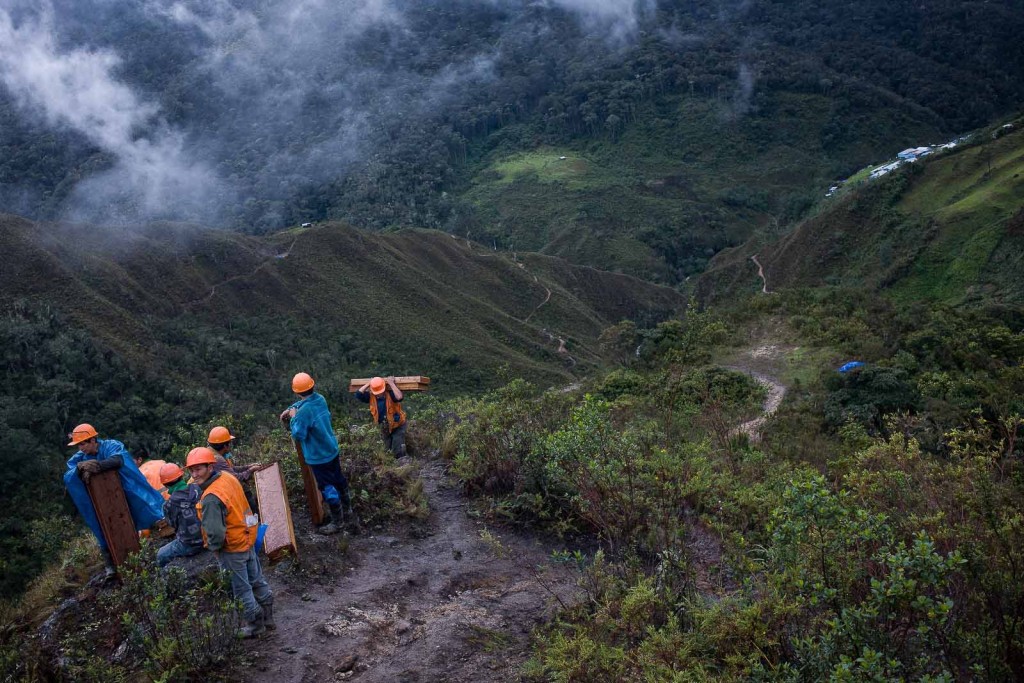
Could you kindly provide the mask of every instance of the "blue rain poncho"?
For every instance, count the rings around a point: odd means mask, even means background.
[[[863,367],[865,364],[860,361],[851,361],[841,366],[837,371],[844,374],[848,372],[857,368]]]
[[[123,464],[117,471],[121,479],[122,486],[136,530],[145,530],[163,518],[162,508],[163,496],[149,484],[122,443],[115,439],[99,440],[99,448],[96,456],[88,455],[79,450],[67,462],[68,471],[64,474],[64,482],[68,492],[79,512],[96,537],[101,548],[105,550],[107,546],[91,500],[84,484],[77,473],[77,464],[90,459],[105,460],[115,456],[121,456]]]
[[[315,393],[293,404],[290,408],[296,408],[296,414],[290,421],[291,436],[301,445],[305,462],[311,465],[323,464],[329,462],[338,456],[338,443],[333,430],[330,413],[325,399],[319,393]]]

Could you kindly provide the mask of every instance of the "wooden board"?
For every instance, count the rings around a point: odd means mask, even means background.
[[[129,554],[140,549],[139,539],[117,470],[108,470],[91,476],[86,487],[91,500],[105,540],[115,566],[120,566],[127,558]]]
[[[394,378],[396,386],[403,391],[425,391],[429,390],[430,378],[426,376],[403,376]],[[358,391],[361,387],[369,383],[371,378],[357,378],[350,380],[349,391],[351,393]]]
[[[254,479],[261,517],[261,521],[268,525],[264,538],[264,552],[272,559],[276,559],[289,550],[297,556],[297,546],[284,478],[279,464],[275,463],[254,473]]]
[[[322,498],[311,469],[306,463],[303,454],[301,444],[293,439],[293,442],[298,459],[304,483],[304,487],[311,516],[314,525],[319,525],[323,523],[325,516]]]

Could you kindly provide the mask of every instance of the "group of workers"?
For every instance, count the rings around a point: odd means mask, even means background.
[[[143,533],[168,525],[174,529],[174,538],[156,552],[159,566],[165,566],[176,558],[191,556],[206,550],[214,552],[221,566],[230,576],[233,595],[242,605],[245,622],[238,635],[250,638],[274,628],[272,591],[264,577],[256,546],[259,518],[252,510],[256,506],[242,486],[263,464],[235,465],[230,451],[235,437],[223,425],[211,429],[205,446],[194,447],[187,455],[184,468],[172,462],[132,457],[121,441],[101,438],[91,424],[80,424],[71,432],[68,445],[79,449],[68,461],[64,482],[72,500],[98,541],[108,577],[117,573],[86,486],[93,475],[116,469],[136,530]],[[315,380],[303,371],[292,378],[292,389],[298,399],[280,414],[300,449],[331,512],[317,531],[333,535],[345,527],[358,534],[359,522],[352,508],[348,482],[340,467],[340,451],[325,398],[314,390]],[[355,393],[356,399],[368,403],[374,422],[380,425],[385,446],[398,457],[405,455],[406,415],[401,405],[403,394],[392,378],[375,377]]]

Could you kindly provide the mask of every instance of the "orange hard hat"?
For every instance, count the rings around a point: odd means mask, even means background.
[[[213,444],[220,444],[227,443],[235,438],[226,427],[220,426],[215,426],[210,432],[208,438],[208,443]]]
[[[90,439],[99,436],[96,430],[91,424],[84,423],[75,427],[73,431],[69,436],[70,442],[66,445],[70,446],[74,446]]]
[[[374,377],[370,380],[370,384],[369,384],[371,392],[375,395],[379,395],[384,393],[386,386],[385,380],[381,377]]]
[[[206,464],[214,464],[216,460],[215,454],[209,447],[196,447],[189,452],[186,461],[186,467],[190,468],[195,465]]]
[[[302,393],[310,390],[314,387],[315,383],[312,377],[308,373],[300,372],[293,377],[292,384],[292,390],[296,393]]]
[[[167,485],[172,483],[182,478],[184,474],[184,472],[180,466],[174,463],[166,463],[159,468],[159,479],[162,484]]]

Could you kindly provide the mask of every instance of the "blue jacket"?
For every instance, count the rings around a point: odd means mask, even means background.
[[[117,470],[136,530],[145,530],[163,518],[162,510],[163,496],[152,487],[140,471],[129,453],[121,442],[111,439],[99,440],[99,450],[95,456],[87,455],[80,451],[74,454],[67,462],[68,469],[63,478],[64,482],[69,494],[84,520],[96,537],[101,548],[106,549],[106,544],[87,489],[77,474],[77,466],[79,462],[94,459],[103,461],[114,456],[121,456],[122,466]]]
[[[296,409],[296,414],[290,421],[291,436],[301,445],[305,461],[311,465],[323,464],[329,462],[338,456],[338,443],[333,430],[330,413],[325,399],[319,393],[315,393],[289,406]]]

